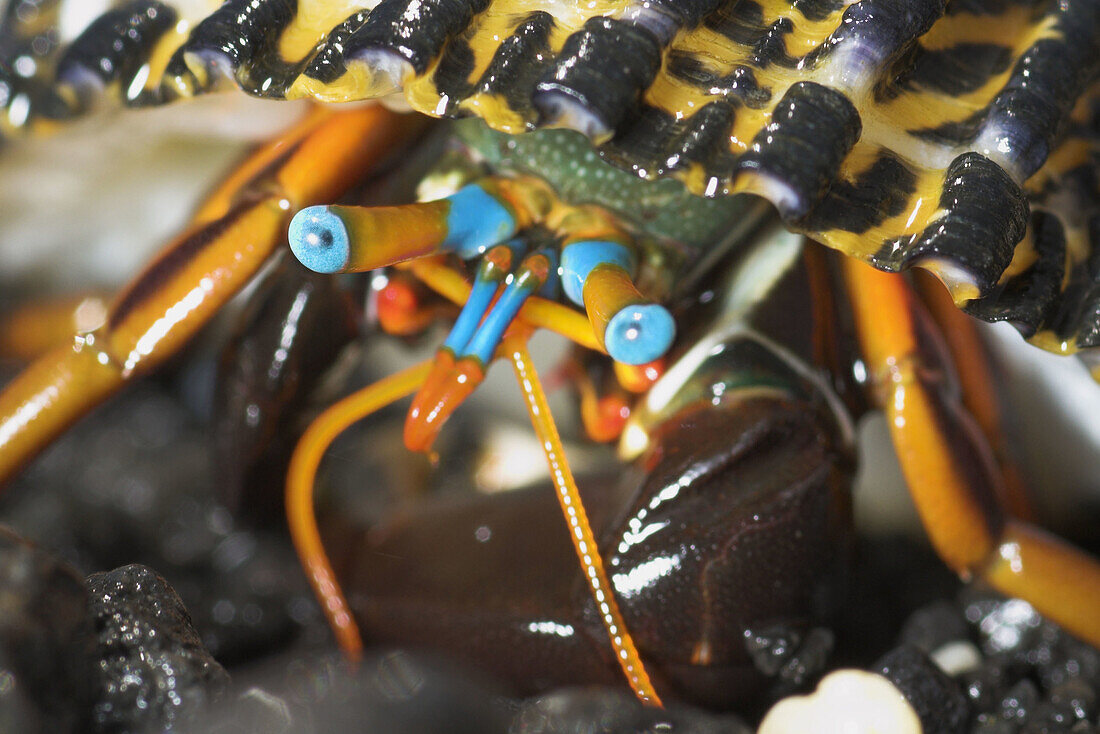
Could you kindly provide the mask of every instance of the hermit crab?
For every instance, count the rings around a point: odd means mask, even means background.
[[[672,521],[656,511],[717,467],[739,477],[738,450],[789,439],[823,451],[812,466],[773,460],[755,481],[805,481],[822,490],[822,522],[804,534],[829,539],[840,506],[831,503],[849,410],[859,403],[820,372],[845,373],[831,320],[842,301],[857,337],[862,385],[870,402],[885,410],[904,473],[932,543],[950,568],[1029,601],[1083,639],[1100,642],[1100,563],[1018,517],[1025,504],[1001,444],[985,366],[974,343],[957,335],[945,348],[935,325],[958,335],[971,327],[950,301],[983,320],[1012,322],[1039,347],[1091,359],[1100,342],[1096,74],[1100,64],[1100,7],[1085,1],[720,0],[519,4],[502,0],[384,0],[378,2],[231,0],[190,18],[158,0],[117,3],[70,40],[59,38],[60,1],[10,0],[0,33],[0,127],[10,145],[104,104],[158,105],[232,86],[261,97],[327,102],[277,140],[259,149],[198,209],[192,224],[111,304],[104,323],[40,358],[0,394],[0,478],[8,478],[83,413],[177,351],[286,244],[312,270],[331,273],[394,268],[382,325],[396,334],[417,331],[437,314],[410,296],[413,280],[462,307],[435,359],[401,371],[333,406],[307,431],[289,466],[287,510],[306,569],[344,649],[354,656],[361,645],[355,621],[375,612],[348,607],[309,513],[313,478],[327,444],[349,423],[415,391],[404,436],[410,450],[428,450],[441,427],[498,357],[511,360],[545,454],[597,619],[610,644],[604,663],[619,667],[638,698],[652,702],[692,677],[678,668],[729,665],[720,632],[704,631],[652,682],[646,652],[661,647],[662,626],[639,631],[618,607],[639,574],[607,569]],[[615,362],[616,394],[648,393],[606,404],[589,395],[586,424],[606,439],[622,434],[625,453],[647,449],[653,478],[681,460],[680,477],[634,508],[614,554],[592,530],[525,343],[536,328],[550,329]],[[335,106],[379,97],[396,98],[428,116],[481,118],[454,126],[465,164],[437,167],[419,203],[365,207],[337,201],[385,157],[420,134],[423,123],[376,106]],[[815,304],[792,342],[753,324],[777,290],[801,290]],[[831,265],[766,223],[770,212],[739,194],[768,200],[786,226],[847,255]],[[721,268],[732,268],[719,315],[703,320],[692,301]],[[947,289],[925,281],[920,297],[899,271],[915,266],[931,272]],[[645,560],[652,584],[676,564],[654,551]],[[707,435],[693,447],[687,424]]]

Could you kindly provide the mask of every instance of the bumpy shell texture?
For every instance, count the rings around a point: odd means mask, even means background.
[[[675,176],[706,197],[751,192],[769,199],[792,228],[885,270],[919,265],[936,273],[969,312],[989,321],[1008,320],[1046,349],[1064,352],[1100,345],[1100,245],[1097,70],[1100,65],[1100,4],[1092,0],[743,0],[591,0],[383,0],[379,4],[330,0],[231,0],[186,30],[167,6],[151,0],[136,0],[111,11],[70,44],[43,56],[56,79],[25,92],[40,117],[75,115],[101,90],[115,90],[129,104],[156,103],[222,86],[227,79],[254,95],[346,101],[401,91],[414,109],[436,116],[479,115],[499,131],[518,132],[546,125],[573,127],[590,136],[607,159],[644,177]],[[10,12],[0,37],[0,87],[7,107],[29,83],[16,73],[19,49],[28,47],[36,31]],[[29,4],[46,11],[49,1],[13,0],[8,7]]]

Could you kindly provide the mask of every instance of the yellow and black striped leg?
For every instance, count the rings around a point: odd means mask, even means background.
[[[1100,561],[1008,513],[1001,499],[1005,494],[1002,477],[984,436],[960,401],[946,351],[926,310],[903,276],[880,272],[853,260],[845,260],[844,269],[862,350],[879,404],[884,409],[900,464],[924,527],[940,557],[964,579],[981,578],[1003,593],[1024,599],[1063,627],[1093,644],[1100,644]]]
[[[167,246],[147,268],[110,304],[104,325],[42,355],[0,393],[0,483],[9,478],[71,424],[136,376],[147,372],[183,347],[253,276],[284,241],[289,218],[301,206],[338,197],[376,161],[417,128],[416,123],[376,106],[342,113],[316,112],[280,139],[259,149],[199,210],[191,227]]]

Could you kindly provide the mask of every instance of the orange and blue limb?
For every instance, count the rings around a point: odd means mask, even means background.
[[[561,335],[578,345],[602,353],[606,352],[597,341],[586,317],[563,304],[532,295],[520,310],[520,317],[531,326],[548,330]],[[434,258],[411,261],[400,266],[414,274],[418,279],[434,291],[456,305],[463,306],[471,291],[471,286],[463,275]]]
[[[443,349],[448,349],[453,355],[462,352],[470,342],[485,317],[500,286],[511,272],[513,258],[518,244],[497,245],[485,255],[481,262],[468,298],[443,345]]]
[[[544,185],[531,179],[484,178],[443,199],[393,207],[317,206],[300,211],[292,220],[289,235],[292,251],[305,266],[320,273],[362,272],[450,252],[468,261],[533,224],[547,222],[564,237],[561,268],[563,289],[571,301],[585,308],[599,345],[618,361],[633,365],[649,363],[666,354],[675,336],[675,323],[666,309],[643,296],[631,280],[637,262],[625,236],[607,221],[607,216],[592,209],[558,206]]]
[[[562,289],[571,301],[584,306],[597,338],[616,362],[632,365],[646,364],[662,357],[668,350],[675,336],[675,322],[665,308],[645,298],[634,285],[631,276],[635,268],[635,257],[627,245],[610,240],[566,240],[562,252]]]
[[[289,235],[292,251],[307,268],[322,273],[362,272],[436,254],[453,253],[464,259],[471,259],[504,241],[545,214],[549,199],[540,194],[540,186],[527,179],[514,180],[486,178],[466,186],[448,197],[438,200],[391,207],[313,206],[298,212],[291,222]]]
[[[1003,478],[985,438],[960,401],[950,368],[941,358],[947,351],[936,339],[930,316],[903,276],[879,271],[854,260],[844,259],[843,267],[862,349],[880,405],[884,409],[898,458],[921,520],[938,555],[963,578],[980,577],[1004,594],[1025,598],[1041,612],[1071,632],[1097,646],[1100,641],[1100,561],[1005,511]]]
[[[437,355],[433,371],[412,404],[405,424],[404,441],[409,450],[428,451],[443,424],[453,412],[481,383],[505,332],[512,324],[527,299],[545,287],[556,274],[554,254],[547,250],[540,250],[526,257],[494,304],[488,305],[504,273],[497,265],[484,262],[470,295],[480,294],[472,308],[469,301],[448,339]],[[501,254],[499,261],[505,259],[500,251],[495,248],[490,254]],[[480,322],[471,330],[475,318]]]
[[[511,245],[498,245],[488,252],[481,262],[473,285],[449,335],[437,353],[424,387],[419,391],[410,408],[405,427],[404,442],[412,450],[428,451],[444,421],[473,391],[484,380],[485,366],[469,360],[461,365],[456,364],[456,354],[463,351],[476,333],[506,277],[510,272],[514,253]]]

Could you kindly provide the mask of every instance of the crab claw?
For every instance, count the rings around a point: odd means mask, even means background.
[[[428,452],[443,425],[458,406],[462,404],[484,379],[485,369],[477,358],[467,357],[456,360],[453,353],[444,347],[437,354],[433,368],[424,384],[415,397],[408,413],[404,429],[404,443],[410,451]]]

